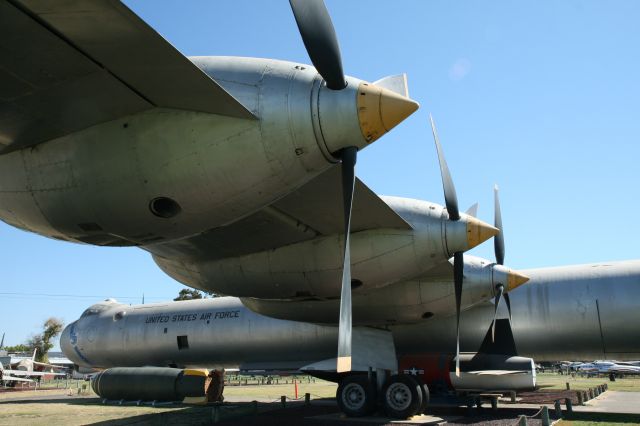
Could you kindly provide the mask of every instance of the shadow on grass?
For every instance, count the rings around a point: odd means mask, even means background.
[[[79,397],[70,397],[63,395],[58,398],[53,398],[43,399],[36,397],[29,397],[15,400],[13,399],[1,400],[0,405],[13,404],[58,404],[81,405],[97,405],[101,404],[101,398]]]
[[[176,406],[177,410],[159,412],[132,416],[124,418],[101,421],[87,424],[96,425],[120,426],[129,425],[203,425],[212,423],[212,411],[211,407],[192,407]]]

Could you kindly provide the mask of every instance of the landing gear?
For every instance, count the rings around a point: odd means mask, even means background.
[[[422,395],[422,403],[418,412],[418,414],[426,414],[430,398],[430,395],[428,387],[424,382],[419,376],[409,376],[416,380],[419,384]]]
[[[400,374],[389,377],[384,384],[381,391],[377,392],[376,376],[368,376],[364,374],[353,374],[343,378],[339,384],[336,394],[336,400],[341,411],[350,417],[360,417],[372,414],[377,409],[384,412],[389,417],[400,419],[406,419],[417,414],[425,413],[429,402],[429,389],[420,378],[416,376]]]
[[[361,417],[373,413],[376,407],[376,397],[375,386],[371,382],[366,375],[351,375],[344,378],[340,383],[336,393],[336,400],[342,412],[351,417]]]
[[[384,385],[382,391],[382,403],[385,412],[389,417],[406,419],[416,414],[423,408],[422,404],[423,394],[422,386],[417,379],[409,375],[393,375]]]

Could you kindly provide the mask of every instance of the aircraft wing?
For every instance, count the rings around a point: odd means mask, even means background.
[[[5,372],[3,372],[0,376],[0,380],[5,381],[29,382],[35,382],[32,380],[27,378],[17,377],[9,374]]]
[[[55,365],[41,362],[33,361],[31,362],[35,365],[36,365],[48,368],[59,369],[65,369],[65,367]]]
[[[242,118],[254,118],[253,114],[179,52],[119,0],[0,0],[0,154],[43,142],[107,121],[155,107],[183,109]]]
[[[46,376],[53,375],[64,376],[67,374],[63,373],[42,372],[36,371],[14,370],[3,370],[4,374],[9,374],[15,376],[28,377],[43,376],[48,375]]]
[[[225,227],[221,227],[187,239],[144,247],[156,255],[178,259],[183,258],[193,260],[200,258],[213,259],[242,255],[266,250],[311,239],[321,235],[340,234],[344,232],[340,166],[336,165],[287,196],[249,216]],[[360,180],[356,179],[353,203],[351,232],[380,228],[411,229],[411,226]]]

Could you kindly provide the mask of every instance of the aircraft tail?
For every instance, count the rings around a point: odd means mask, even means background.
[[[32,356],[31,361],[35,361],[37,350],[37,348],[34,348],[34,351]]]
[[[2,338],[0,342],[0,348],[1,350],[4,346],[5,333],[3,332]]]

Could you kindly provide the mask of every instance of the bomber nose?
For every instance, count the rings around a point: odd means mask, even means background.
[[[65,327],[60,337],[59,343],[62,351],[68,359],[73,360],[74,353],[73,352],[72,345],[76,342],[72,342],[71,339],[72,339],[71,332],[72,327],[75,327],[76,322],[74,321]]]

